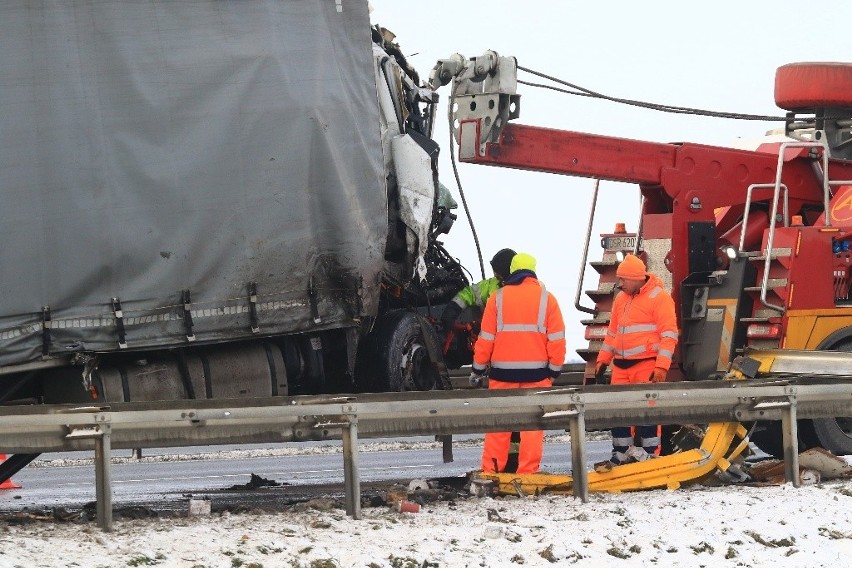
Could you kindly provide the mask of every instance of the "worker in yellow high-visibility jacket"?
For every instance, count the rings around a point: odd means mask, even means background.
[[[465,308],[472,306],[478,307],[481,313],[489,297],[501,287],[505,278],[509,275],[512,258],[517,254],[513,249],[505,248],[496,253],[490,262],[494,276],[468,286],[459,291],[444,309],[440,318],[444,329],[449,330]]]

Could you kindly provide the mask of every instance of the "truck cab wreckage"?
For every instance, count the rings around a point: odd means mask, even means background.
[[[754,350],[776,350],[760,357],[761,378],[778,379],[783,373],[776,367],[796,352],[795,365],[784,367],[804,377],[834,361],[830,377],[848,380],[852,347],[852,206],[852,63],[794,63],[777,69],[775,95],[777,106],[789,111],[783,120],[785,137],[762,144],[753,151],[688,143],[657,143],[519,124],[518,69],[548,77],[517,65],[516,59],[490,51],[469,60],[458,54],[438,62],[429,78],[433,87],[450,83],[454,134],[460,162],[587,177],[596,179],[584,257],[586,262],[600,179],[638,184],[642,196],[637,233],[617,232],[602,235],[603,259],[590,263],[599,275],[598,289],[587,291],[595,307],[581,306],[580,295],[585,267],[581,268],[575,307],[593,316],[584,322],[589,347],[577,351],[586,362],[585,382],[593,385],[595,360],[607,329],[614,293],[615,269],[626,252],[637,254],[665,282],[677,305],[680,339],[668,381],[720,380],[740,374],[735,364]],[[725,470],[748,443],[747,430],[738,423],[722,423],[709,426],[699,447],[644,462],[615,467],[610,473],[589,473],[588,489],[613,491],[654,487],[673,487],[717,469]],[[830,418],[803,419],[779,432],[778,423],[759,422],[750,435],[765,451],[778,455],[789,452],[791,435],[802,449],[822,447],[836,454],[852,454],[852,421],[846,413]],[[512,474],[480,474],[497,481],[502,491],[515,494],[519,477]],[[529,479],[530,486],[571,487],[571,479]]]

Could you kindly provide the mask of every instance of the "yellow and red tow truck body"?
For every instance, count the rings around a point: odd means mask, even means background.
[[[784,120],[785,137],[750,150],[686,143],[658,143],[512,123],[519,115],[519,95],[515,94],[517,61],[488,52],[460,71],[458,59],[439,62],[433,75],[446,83],[447,71],[456,72],[452,95],[460,161],[638,184],[642,199],[637,231],[629,234],[621,228],[602,237],[603,259],[591,263],[600,276],[598,288],[586,292],[595,305],[585,323],[588,348],[577,350],[586,362],[585,382],[594,381],[594,363],[609,321],[615,289],[615,270],[624,252],[634,252],[665,282],[677,303],[680,339],[669,381],[722,378],[730,362],[746,348],[852,351],[852,246],[852,63],[794,63],[777,69],[775,91],[776,104],[789,111]],[[852,453],[852,429],[847,418],[802,421],[799,429],[802,447],[821,446],[836,453]]]

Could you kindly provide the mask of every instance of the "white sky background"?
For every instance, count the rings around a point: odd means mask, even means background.
[[[778,116],[785,114],[774,105],[774,76],[778,66],[799,61],[849,61],[850,36],[838,22],[852,22],[852,5],[846,0],[829,0],[807,5],[789,0],[768,2],[716,1],[593,2],[570,0],[491,1],[487,2],[372,0],[372,21],[393,31],[403,51],[424,80],[436,61],[457,52],[471,58],[489,49],[518,58],[518,64],[611,96],[711,110]],[[538,275],[559,300],[566,323],[569,360],[577,358],[574,349],[587,347],[580,320],[590,317],[573,308],[593,187],[590,179],[465,164],[459,164],[460,177],[481,244],[487,275],[491,276],[488,259],[503,246],[531,253],[538,258]],[[782,124],[668,114],[519,85],[521,115],[517,123],[661,142],[690,142],[726,146],[734,145],[737,138],[753,139]],[[459,201],[459,218],[444,244],[478,280],[480,273],[474,242],[463,211],[450,164],[446,107],[449,87],[443,87],[436,139],[442,146],[441,179]],[[589,260],[599,260],[598,233],[611,231],[617,221],[627,222],[628,231],[637,229],[639,186],[603,181],[590,247]],[[583,291],[597,286],[596,274],[589,268]],[[544,83],[525,72],[519,78]],[[580,303],[592,307],[592,301],[583,294]]]

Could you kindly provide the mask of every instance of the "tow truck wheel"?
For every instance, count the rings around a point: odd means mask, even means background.
[[[803,419],[798,421],[799,449],[801,451],[820,446],[836,455],[847,455],[852,454],[852,418],[846,417],[835,417],[837,418]],[[783,458],[783,447],[782,432],[779,421],[760,421],[757,425],[750,438],[762,451],[777,458]]]
[[[835,417],[833,418],[803,419],[798,421],[799,446],[800,452],[815,447],[821,447],[837,455],[847,455],[852,454],[852,417]],[[760,449],[769,454],[779,458],[783,457],[782,431],[778,420],[769,422],[758,422],[751,439]],[[821,350],[844,351],[848,352],[852,351],[852,336],[820,347]]]
[[[749,440],[756,445],[760,450],[769,455],[778,458],[784,458],[783,447],[782,432],[779,421],[760,421],[755,424]],[[748,423],[744,425],[748,428],[752,428],[752,423]]]
[[[420,320],[414,314],[403,310],[398,310],[385,315],[376,324],[359,358],[370,362],[360,373],[363,387],[374,392],[397,392],[434,389],[438,378],[438,373],[430,357],[424,336],[425,332],[432,335],[433,345],[441,346],[441,342],[432,326],[424,323],[421,327]]]
[[[852,417],[835,417],[833,418],[824,418],[800,421],[800,427],[804,440],[808,447],[819,446],[837,455],[847,455],[852,454]],[[852,352],[852,337],[832,343],[829,347],[823,347],[822,349],[837,351]]]
[[[825,107],[852,107],[852,63],[822,63],[804,62],[790,64],[779,67],[776,72],[775,83],[775,102],[781,108],[793,111],[802,111]]]

